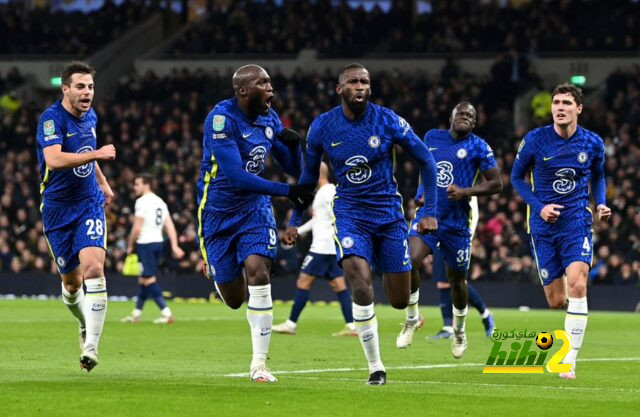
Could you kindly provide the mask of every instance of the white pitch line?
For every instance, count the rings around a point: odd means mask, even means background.
[[[474,367],[480,367],[485,365],[485,363],[465,363],[459,364],[452,363],[448,364],[437,364],[411,365],[387,367],[388,370],[417,370],[426,369],[449,368]],[[341,372],[366,371],[369,369],[364,367],[360,367],[358,368],[334,368],[314,369],[292,370],[274,371],[271,373],[278,375],[289,375],[312,374],[324,373]],[[640,361],[640,357],[628,357],[626,358],[588,358],[580,359],[580,362],[627,362]],[[239,373],[231,373],[222,375],[225,377],[241,377],[243,378],[248,376],[248,372],[243,372]]]
[[[548,386],[550,385],[535,385],[513,384],[482,383],[472,382],[431,381],[404,381],[395,379],[389,382],[391,384],[416,385],[442,385],[465,386],[471,385],[492,388],[532,388],[560,390],[589,391],[604,392],[640,393],[640,389],[612,388],[590,387],[578,387],[558,385]],[[328,378],[308,376],[289,376],[288,379],[292,379],[316,381],[339,382],[353,382],[362,383],[363,379],[347,378]],[[249,376],[246,373],[245,377]]]

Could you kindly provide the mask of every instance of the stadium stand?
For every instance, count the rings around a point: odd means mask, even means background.
[[[450,52],[478,53],[511,50],[532,53],[562,52],[568,54],[629,52],[640,50],[640,4],[636,2],[618,2],[613,10],[608,1],[516,2],[472,2],[456,0],[420,2],[417,15],[408,10],[409,2],[396,2],[386,11],[378,6],[365,9],[365,2],[241,1],[226,7],[211,1],[206,19],[183,33],[166,51],[176,55],[195,54],[234,54],[243,53],[266,54],[294,54],[303,49],[314,49],[324,56],[344,56],[353,57],[384,53],[436,54]]]

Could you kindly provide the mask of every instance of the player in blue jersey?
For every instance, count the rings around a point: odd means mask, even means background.
[[[227,306],[239,309],[245,298],[245,282],[241,273],[244,268],[249,294],[247,316],[252,336],[253,356],[250,368],[250,379],[259,382],[276,382],[275,378],[266,366],[266,362],[273,320],[270,275],[271,265],[276,256],[277,231],[269,196],[287,196],[298,206],[307,207],[313,199],[313,188],[274,182],[261,178],[266,157],[271,152],[287,174],[299,177],[302,163],[299,136],[294,130],[284,129],[275,111],[270,108],[274,94],[269,76],[264,69],[256,65],[246,65],[234,72],[232,83],[236,97],[218,103],[206,118],[204,125],[203,156],[198,184],[198,240],[205,263],[205,274],[214,281],[217,291]]]
[[[611,216],[611,210],[606,205],[606,181],[604,175],[604,147],[602,139],[596,134],[578,125],[578,118],[583,108],[583,95],[579,88],[567,83],[557,86],[552,94],[552,109],[553,124],[532,130],[521,141],[510,177],[514,187],[527,204],[527,217],[533,255],[549,306],[557,309],[566,308],[565,329],[572,339],[572,348],[564,360],[564,364],[571,364],[570,371],[560,374],[561,378],[575,379],[576,358],[582,344],[587,322],[587,277],[593,257],[592,214],[590,207],[589,184],[593,193],[599,221],[607,221]],[[525,175],[530,172],[531,184],[524,182]]]
[[[402,210],[402,200],[393,176],[395,144],[401,145],[419,163],[427,197],[417,228],[421,233],[428,233],[437,230],[435,195],[436,187],[435,163],[427,148],[413,132],[409,124],[391,110],[369,102],[371,92],[369,72],[360,64],[352,64],[343,68],[339,75],[336,91],[341,98],[341,105],[317,117],[312,123],[307,138],[306,165],[299,184],[313,186],[317,183],[322,154],[327,154],[338,183],[334,204],[336,252],[346,277],[351,282],[354,322],[369,365],[369,385],[382,385],[386,383],[386,370],[380,358],[377,325],[373,304],[372,265],[383,274],[387,296],[392,306],[399,309],[405,308],[410,300],[411,266],[407,236],[407,228]],[[301,211],[296,209],[282,240],[288,244],[295,244]]]
[[[94,94],[94,70],[87,64],[80,62],[71,62],[65,68],[61,77],[63,98],[44,111],[38,120],[37,137],[37,155],[40,167],[42,203],[43,231],[62,279],[62,300],[79,322],[81,348],[80,367],[90,372],[98,363],[98,344],[106,315],[107,297],[104,268],[107,228],[103,206],[109,204],[113,197],[113,193],[97,162],[101,160],[114,160],[116,153],[114,145],[106,145],[97,150],[96,126],[97,116],[91,105]],[[82,288],[83,281],[86,287],[86,298]]]
[[[491,149],[483,139],[472,133],[476,120],[476,111],[472,104],[460,101],[453,110],[450,117],[450,130],[430,130],[425,136],[424,141],[433,155],[436,162],[438,172],[437,183],[437,205],[439,229],[436,233],[424,236],[419,233],[417,220],[413,219],[409,233],[412,266],[412,292],[417,293],[420,281],[419,269],[426,255],[438,249],[442,255],[446,266],[446,273],[451,289],[453,319],[453,328],[452,353],[455,358],[461,358],[467,347],[465,327],[468,299],[467,276],[469,268],[472,236],[474,230],[471,203],[476,196],[493,194],[501,191],[503,186],[500,172]],[[413,334],[423,321],[418,312],[418,296],[407,307],[405,324],[395,344],[400,348],[407,347],[411,342]],[[423,200],[421,189],[416,197],[419,201]],[[477,184],[481,174],[487,181]],[[420,208],[416,215],[418,220],[424,208]]]

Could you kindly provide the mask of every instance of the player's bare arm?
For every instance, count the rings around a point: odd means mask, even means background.
[[[110,144],[104,146],[97,150],[83,153],[76,153],[62,152],[62,145],[55,145],[47,146],[43,151],[47,166],[50,170],[56,170],[69,169],[84,165],[91,162],[101,160],[111,160],[115,159],[116,153],[115,147]]]
[[[467,188],[461,188],[454,184],[447,187],[447,197],[451,200],[458,200],[473,196],[491,195],[502,191],[503,187],[502,178],[498,167],[494,167],[484,172],[483,175],[486,181],[483,182],[475,186]]]
[[[99,186],[104,195],[105,199],[105,207],[109,206],[111,202],[112,202],[114,198],[114,194],[106,178],[102,172],[97,162],[95,162],[95,167],[96,179]]]
[[[178,239],[176,229],[172,219],[170,215],[165,220],[164,228],[170,241],[172,253],[175,258],[180,259],[184,257],[185,253],[178,245]]]
[[[134,223],[128,240],[127,253],[129,254],[133,253],[135,246],[137,240],[140,234],[144,220],[144,218],[139,216],[135,216]]]

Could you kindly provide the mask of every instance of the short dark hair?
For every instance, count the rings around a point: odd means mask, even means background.
[[[564,94],[568,93],[572,95],[577,105],[581,105],[583,102],[583,98],[584,98],[582,90],[574,85],[569,83],[563,83],[556,86],[552,94],[552,98],[558,94]]]
[[[154,176],[152,174],[148,173],[144,172],[146,173],[140,173],[136,175],[135,179],[141,178],[140,179],[142,180],[143,184],[148,185],[151,187],[153,187]]]
[[[63,85],[70,86],[71,80],[72,75],[77,73],[84,74],[90,74],[93,78],[95,75],[95,71],[90,65],[85,62],[81,61],[73,61],[66,64],[63,70],[62,74],[61,81]]]
[[[338,77],[338,84],[340,84],[341,80],[341,78],[345,72],[351,69],[362,69],[366,70],[366,69],[362,64],[356,63],[352,63],[343,67],[340,71]]]

